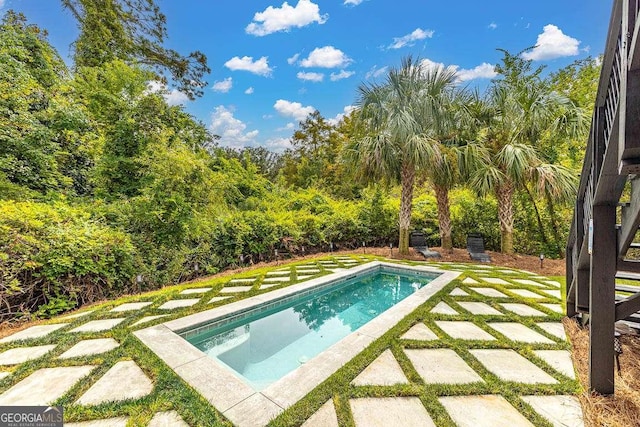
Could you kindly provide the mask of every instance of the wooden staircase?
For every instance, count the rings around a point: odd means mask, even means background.
[[[615,322],[622,320],[640,326],[640,239],[637,235],[640,224],[640,91],[640,0],[614,0],[612,13],[598,90],[567,249],[567,315],[583,319],[590,327],[590,389],[603,394],[612,394],[614,390],[614,338]]]

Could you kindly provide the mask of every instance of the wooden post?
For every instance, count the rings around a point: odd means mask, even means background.
[[[603,205],[593,206],[593,248],[590,261],[590,342],[589,369],[590,389],[604,395],[614,394],[614,334],[615,312],[615,283],[617,247],[615,227],[616,215],[615,206]]]

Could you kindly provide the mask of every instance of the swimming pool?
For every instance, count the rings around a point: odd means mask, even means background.
[[[189,336],[188,341],[206,354],[223,363],[256,390],[262,390],[362,326],[436,278],[439,273],[423,274],[401,272],[397,269],[382,268],[347,280],[338,285],[321,288],[315,292],[283,304],[273,303],[263,306],[264,311],[248,317]]]
[[[136,331],[134,335],[179,376],[235,425],[244,426],[263,425],[302,398],[354,357],[458,276],[460,272],[444,271],[424,266],[407,266],[375,261],[321,277],[261,294]],[[202,338],[210,337],[223,331],[228,332],[281,309],[287,310],[302,302],[312,304],[313,298],[335,289],[344,289],[355,279],[370,276],[385,271],[397,276],[421,276],[431,281],[425,285],[414,286],[414,291],[362,325],[315,355],[303,363],[297,360],[298,366],[280,378],[263,383],[260,377],[255,385],[215,357],[211,357],[189,341],[203,342]],[[312,330],[319,322],[314,323],[312,318],[305,314],[310,323],[301,326]],[[246,339],[244,329],[237,333],[237,344]],[[322,304],[318,304],[317,313],[322,313]],[[305,311],[300,309],[299,316]]]

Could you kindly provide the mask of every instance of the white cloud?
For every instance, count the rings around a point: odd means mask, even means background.
[[[295,128],[295,124],[290,122],[283,127],[275,129],[277,130],[275,131],[285,131],[292,130]]]
[[[580,41],[565,34],[556,26],[550,24],[543,27],[543,31],[537,38],[536,47],[532,50],[522,54],[522,58],[529,60],[547,60],[562,57],[578,55]]]
[[[298,121],[303,121],[307,116],[315,111],[315,108],[311,106],[304,106],[300,103],[281,99],[276,101],[274,105],[274,109],[281,115],[285,117],[290,117]]]
[[[427,38],[431,38],[435,32],[432,30],[425,30],[418,28],[411,33],[401,37],[394,37],[392,44],[387,47],[389,49],[397,49],[401,48],[405,46],[413,46],[416,41],[423,40]]]
[[[148,92],[161,94],[169,106],[183,105],[189,100],[188,96],[184,93],[176,89],[169,91],[166,86],[162,83],[157,81],[150,81],[148,84]]]
[[[347,5],[356,6],[362,3],[365,0],[344,0],[344,3],[342,4]]]
[[[379,68],[375,64],[366,74],[364,78],[368,80],[372,78],[378,78],[385,74],[389,68],[386,66]]]
[[[315,82],[322,82],[324,78],[324,74],[322,73],[310,72],[298,72],[297,74],[297,78],[301,80]]]
[[[263,76],[269,76],[273,70],[269,67],[268,62],[268,57],[262,57],[254,62],[253,57],[247,56],[240,58],[237,55],[226,62],[224,65],[228,68],[233,71],[248,71],[255,74]]]
[[[422,59],[421,66],[426,70],[432,70],[441,68],[444,69],[451,69],[457,73],[457,81],[460,82],[468,81],[476,79],[489,79],[494,77],[498,74],[494,70],[494,65],[487,63],[483,63],[473,68],[469,69],[460,68],[458,65],[450,65],[448,66],[443,63],[436,62],[429,59]]]
[[[326,46],[321,48],[316,48],[310,53],[308,57],[300,62],[300,66],[307,68],[311,67],[332,68],[344,67],[353,61],[342,51],[332,46]]]
[[[246,132],[247,125],[233,116],[233,112],[221,105],[217,107],[211,115],[211,122],[209,128],[212,133],[220,136],[219,142],[221,146],[225,146],[238,148],[250,145],[255,145],[255,139],[259,132],[256,130]]]
[[[281,31],[288,31],[294,27],[303,27],[313,23],[324,24],[328,18],[328,14],[320,15],[319,6],[310,0],[300,0],[294,8],[285,1],[280,8],[269,6],[262,12],[258,12],[254,15],[253,20],[245,29],[246,33],[258,36],[262,36]]]
[[[226,93],[230,91],[230,90],[233,86],[232,78],[230,77],[229,77],[221,81],[217,81],[213,83],[212,89],[217,92],[224,93]]]
[[[491,22],[488,26],[489,29],[494,30],[499,26],[494,22]]]
[[[334,126],[338,124],[344,117],[344,116],[349,115],[352,111],[356,109],[356,107],[352,105],[347,105],[349,106],[345,106],[342,113],[338,113],[334,118],[330,118],[326,121],[330,124]]]
[[[355,73],[354,71],[350,71],[342,70],[338,73],[331,73],[330,76],[330,80],[332,81],[336,81],[348,78],[354,75]]]
[[[297,53],[291,57],[287,59],[288,64],[291,65],[295,64],[297,61],[300,55],[301,54]]]
[[[264,146],[269,150],[275,152],[281,152],[287,149],[293,147],[289,138],[273,138],[275,139],[270,139],[265,142]]]
[[[252,87],[247,88],[244,92],[245,94],[250,95],[254,93],[254,88]]]
[[[459,81],[467,81],[477,79],[489,79],[494,78],[497,74],[495,71],[495,66],[491,64],[485,62],[471,69],[461,69],[457,70],[458,78]]]

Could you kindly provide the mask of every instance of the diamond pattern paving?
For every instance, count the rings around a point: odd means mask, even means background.
[[[471,278],[466,278],[461,282],[464,284],[478,284],[479,282]]]
[[[440,397],[439,401],[445,408],[458,427],[535,427],[505,399],[501,396],[495,395],[481,395],[479,396],[468,396]]]
[[[168,315],[154,315],[150,316],[146,316],[137,321],[130,326],[135,326],[154,320],[162,317],[166,317]]]
[[[126,427],[129,418],[121,417],[116,417],[118,418],[113,418],[97,420],[83,422],[73,423],[64,423],[65,427]]]
[[[5,343],[19,340],[23,340],[43,337],[51,333],[68,325],[68,323],[57,323],[59,324],[45,325],[39,325],[33,326],[11,335],[4,338],[0,339],[0,343]]]
[[[135,303],[128,303],[122,304],[110,310],[112,312],[121,312],[139,310],[152,304],[152,302],[137,302]]]
[[[412,327],[401,337],[402,339],[413,340],[429,341],[438,339],[438,336],[433,332],[423,323],[418,323]]]
[[[135,362],[131,361],[122,361],[117,363],[112,367],[90,388],[80,397],[76,403],[83,405],[97,405],[106,402],[140,398],[149,394],[153,388],[153,384]]]
[[[548,290],[542,290],[542,292],[543,292],[553,297],[553,298],[560,299],[562,298],[560,290],[550,290],[546,289]]]
[[[540,323],[536,323],[536,325],[548,333],[555,336],[564,341],[567,339],[563,324],[558,322],[542,322]]]
[[[36,371],[0,395],[0,405],[47,405],[53,402],[62,396],[81,379],[89,374],[94,368],[94,366],[76,366],[72,367],[45,368]]]
[[[457,315],[459,313],[447,304],[443,302],[440,302],[429,312],[437,314],[453,315]]]
[[[558,304],[542,303],[540,305],[548,309],[557,313],[563,314],[564,312],[563,308]]]
[[[466,310],[475,315],[503,315],[505,314],[499,311],[485,303],[481,302],[467,302],[461,301],[457,303]]]
[[[436,325],[448,335],[455,339],[470,340],[484,340],[491,341],[496,339],[494,337],[476,325],[471,322],[465,321],[435,321]]]
[[[189,288],[191,289],[186,289],[180,292],[181,295],[187,295],[200,294],[205,293],[211,290],[213,288]]]
[[[226,299],[231,298],[231,296],[227,296],[219,297],[221,296],[217,296],[210,299],[208,303],[213,303],[221,301]]]
[[[518,283],[521,284],[534,286],[539,287],[543,287],[545,286],[538,282],[528,279],[513,279],[513,281]]]
[[[493,288],[492,288],[473,287],[472,290],[482,295],[489,297],[503,298],[507,298],[509,297],[505,294]]]
[[[329,400],[315,413],[304,423],[303,423],[301,427],[338,427],[338,423],[334,405],[332,400]]]
[[[540,299],[545,298],[545,297],[539,294],[529,290],[523,289],[511,289],[510,292],[522,297],[527,298]]]
[[[114,319],[110,319],[96,320],[90,321],[69,331],[71,332],[98,332],[108,330],[113,328],[125,320],[125,318],[116,318]]]
[[[10,349],[0,354],[0,365],[14,365],[38,358],[46,354],[56,347],[56,345],[41,345],[43,346],[23,347]]]
[[[453,296],[468,296],[469,294],[465,291],[459,288],[456,288],[448,295]]]
[[[565,350],[536,350],[534,353],[557,371],[570,378],[575,380],[575,373],[573,364],[570,353]]]
[[[435,427],[435,425],[418,397],[397,397],[395,398],[370,398],[352,399],[349,401],[356,427],[387,427],[392,426],[415,427]]]
[[[519,323],[509,322],[495,322],[487,324],[492,328],[506,336],[509,339],[516,342],[533,343],[554,344],[555,342],[533,330]]]
[[[201,300],[198,299],[182,299],[178,300],[170,300],[158,307],[158,309],[167,310],[179,308],[189,307],[196,304]]]
[[[152,419],[146,427],[189,427],[188,425],[180,416],[176,411],[169,411],[163,412],[156,413]]]
[[[527,403],[532,406],[534,410],[547,420],[552,423],[554,427],[584,427],[581,407],[577,399],[573,396],[561,396],[523,396],[522,399]]]
[[[65,359],[90,355],[101,354],[114,349],[119,346],[118,342],[112,338],[104,338],[102,339],[96,339],[84,340],[79,342],[58,357],[62,359]]]
[[[249,291],[254,287],[250,286],[234,286],[232,287],[225,287],[220,290],[219,293],[223,294],[232,293],[243,292],[247,292]]]
[[[406,384],[408,381],[403,372],[400,366],[394,357],[390,350],[386,350],[366,368],[352,381],[352,385],[361,386],[371,385],[388,386],[399,384]]]
[[[485,282],[493,284],[504,285],[509,285],[510,283],[500,278],[487,277],[484,277],[481,279]]]
[[[540,383],[547,384],[554,384],[558,382],[555,379],[522,356],[517,353],[513,350],[503,350],[484,349],[480,350],[469,350],[471,354],[475,357],[491,372],[504,381],[510,381],[528,384],[536,384]]]
[[[464,384],[478,382],[483,382],[482,378],[470,367],[466,363],[455,351],[448,349],[404,349],[405,353],[424,382],[428,384]]]
[[[529,306],[525,304],[517,303],[502,303],[501,306],[510,311],[518,315],[523,316],[540,316],[545,317],[548,316],[544,313]]]

